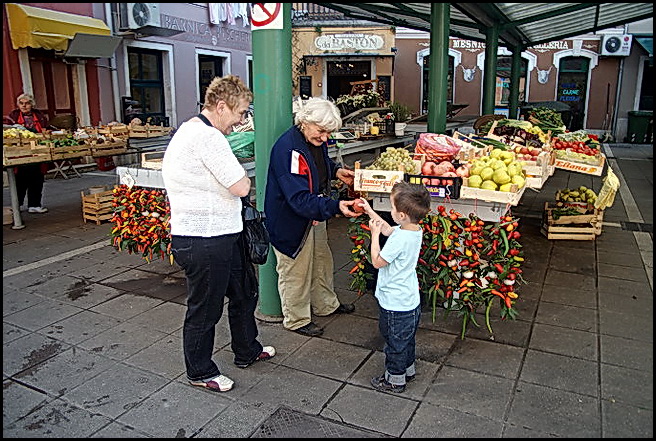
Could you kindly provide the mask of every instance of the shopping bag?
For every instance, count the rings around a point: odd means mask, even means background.
[[[265,225],[265,214],[257,210],[251,203],[248,197],[242,197],[242,202],[243,206],[242,217],[244,225],[243,232],[244,244],[246,248],[246,256],[253,264],[265,264],[269,253],[270,242],[269,235]]]

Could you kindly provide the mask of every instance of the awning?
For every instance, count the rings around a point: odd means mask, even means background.
[[[648,53],[650,57],[653,57],[653,37],[634,37],[634,40],[638,42]]]
[[[111,36],[111,30],[102,20],[84,16],[11,3],[7,3],[6,8],[10,34],[13,48],[18,49],[27,47],[49,49],[60,51],[66,51],[69,45],[69,41],[73,39],[77,33]]]

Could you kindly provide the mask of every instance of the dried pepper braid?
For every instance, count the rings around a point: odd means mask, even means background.
[[[160,190],[134,187],[130,188],[125,185],[119,185],[113,189],[113,215],[111,221],[114,226],[110,233],[112,245],[120,251],[124,250],[131,254],[139,254],[148,262],[152,261],[154,256],[159,256],[173,264],[173,257],[171,253],[171,238],[169,225],[170,217],[170,209],[165,190]]]
[[[456,311],[462,318],[462,339],[470,323],[478,327],[477,314],[483,308],[485,312],[485,322],[489,333],[493,333],[490,323],[490,314],[497,298],[501,319],[514,318],[518,315],[514,304],[519,295],[514,291],[518,283],[526,283],[521,276],[521,267],[524,259],[519,241],[521,234],[517,231],[519,220],[510,215],[502,216],[497,223],[484,222],[473,213],[466,217],[452,209],[448,210],[443,206],[438,206],[436,211],[430,213],[419,222],[423,231],[423,239],[417,266],[417,274],[421,292],[432,306],[432,317],[434,322],[438,303],[446,307],[445,318],[452,311]],[[369,245],[368,218],[350,218],[348,233],[354,245],[351,255],[354,263],[351,273],[354,277],[350,286],[361,294],[366,290],[366,281],[374,276],[365,271],[365,259],[369,259]]]
[[[372,279],[373,275],[365,271],[367,261],[370,261],[370,252],[369,245],[366,240],[371,238],[368,222],[369,218],[366,214],[362,214],[361,216],[349,219],[349,224],[347,229],[347,233],[353,244],[351,255],[354,265],[349,271],[352,277],[350,288],[357,291],[358,295],[363,295],[366,291],[367,281]]]

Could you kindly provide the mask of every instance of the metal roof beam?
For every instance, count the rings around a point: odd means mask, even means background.
[[[605,29],[626,24],[635,21],[651,18],[653,18],[653,13],[647,13],[640,16],[634,17],[636,18],[618,20],[614,22],[612,22],[599,26],[588,27],[588,28],[574,30],[570,32],[556,35],[547,39],[537,40],[529,45],[528,47],[568,38],[575,37],[585,34],[596,32]]]
[[[572,6],[561,8],[547,12],[542,13],[521,19],[509,22],[501,26],[503,29],[507,28],[511,28],[523,25],[529,23],[559,16],[564,15],[569,13],[600,6],[600,3],[591,3],[589,4],[579,4]]]

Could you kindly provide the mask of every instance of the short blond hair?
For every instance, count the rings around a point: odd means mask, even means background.
[[[214,109],[219,101],[224,101],[230,109],[234,109],[238,105],[240,100],[245,100],[250,103],[253,99],[253,95],[251,91],[239,77],[234,75],[227,75],[223,77],[215,77],[211,82],[206,91],[203,109]]]
[[[33,105],[31,106],[35,106],[35,102],[34,97],[30,94],[24,93],[20,95],[19,95],[16,100],[16,104],[19,105],[19,102],[22,100],[27,100]]]
[[[306,100],[302,100],[296,103],[297,108],[294,120],[296,125],[300,127],[304,123],[313,123],[330,132],[338,131],[342,126],[342,121],[340,111],[334,103],[326,99],[317,97],[313,97]]]

